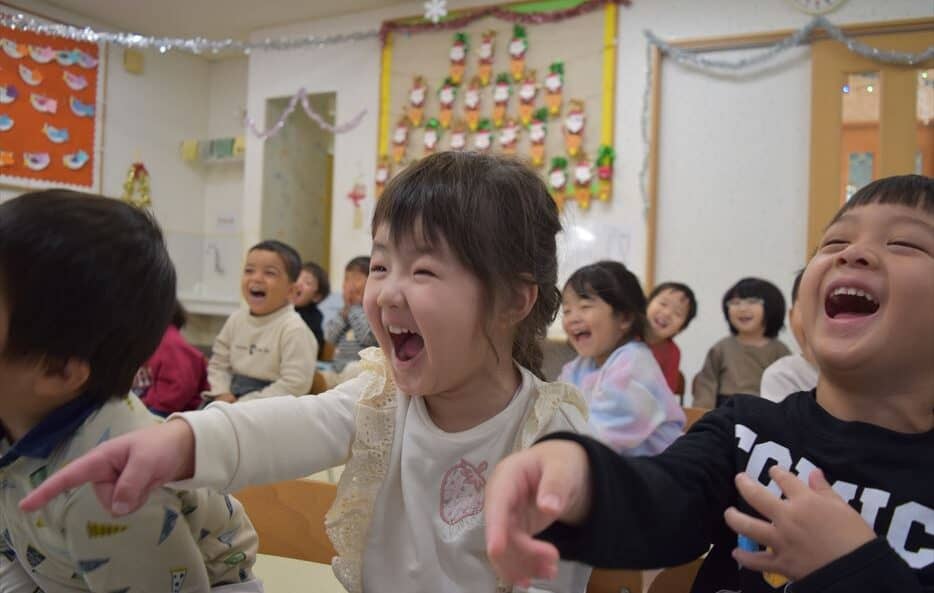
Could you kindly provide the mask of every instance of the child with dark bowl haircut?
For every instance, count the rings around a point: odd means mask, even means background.
[[[94,485],[73,489],[41,511],[22,512],[17,505],[51,475],[96,445],[130,431],[160,423],[134,395],[128,395],[135,372],[156,349],[175,309],[175,273],[159,229],[149,214],[116,200],[59,189],[23,195],[0,205],[0,591],[57,593],[134,591],[177,593],[214,591],[261,592],[262,588],[251,572],[257,549],[257,535],[237,500],[210,490],[177,491],[161,488],[136,513],[116,518],[98,502],[109,499],[114,490]]]

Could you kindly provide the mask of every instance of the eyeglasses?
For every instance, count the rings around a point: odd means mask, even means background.
[[[743,306],[747,306],[764,305],[764,299],[757,297],[747,297],[745,298],[732,298],[726,302],[728,307],[735,308]]]

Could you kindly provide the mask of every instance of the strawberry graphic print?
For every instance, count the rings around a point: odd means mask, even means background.
[[[445,472],[441,482],[440,495],[440,516],[445,525],[445,539],[458,537],[467,530],[482,522],[481,512],[483,508],[486,479],[484,475],[489,465],[484,461],[476,465],[462,458],[459,462]]]

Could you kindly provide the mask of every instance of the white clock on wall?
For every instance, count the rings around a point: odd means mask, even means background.
[[[845,3],[847,0],[788,0],[794,7],[809,14],[818,15],[826,14],[835,10]]]

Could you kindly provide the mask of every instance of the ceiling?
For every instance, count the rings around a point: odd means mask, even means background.
[[[133,32],[149,36],[190,37],[200,36],[212,39],[238,38],[246,39],[248,33],[257,29],[382,8],[395,5],[410,4],[414,14],[422,11],[422,2],[411,0],[268,0],[262,3],[251,0],[162,0],[155,2],[148,0],[47,0],[47,4],[88,18],[122,31]],[[29,0],[11,0],[10,3],[29,11]]]

